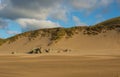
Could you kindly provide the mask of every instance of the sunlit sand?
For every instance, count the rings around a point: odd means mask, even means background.
[[[0,77],[119,77],[120,75],[120,56],[106,56],[108,55],[100,56],[101,55],[94,56],[96,55],[90,56],[72,56],[66,55],[68,56],[56,55],[57,56],[53,55],[54,56],[50,55],[51,56],[45,55],[0,55]]]

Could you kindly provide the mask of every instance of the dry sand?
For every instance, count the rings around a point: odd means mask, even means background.
[[[74,56],[76,55],[71,56],[67,55],[68,56],[56,55],[49,55],[51,56],[45,55],[0,55],[0,77],[120,77],[120,56],[109,56],[105,55],[103,56],[99,55],[87,56]]]

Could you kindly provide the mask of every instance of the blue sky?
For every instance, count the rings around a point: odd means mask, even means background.
[[[0,38],[7,38],[15,35],[20,33],[32,30],[40,29],[45,28],[63,27],[82,26],[88,25],[87,26],[96,24],[97,23],[101,22],[108,19],[120,16],[120,0],[22,0],[0,0]]]

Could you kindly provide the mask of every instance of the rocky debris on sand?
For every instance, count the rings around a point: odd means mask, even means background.
[[[29,54],[38,54],[42,53],[41,50],[41,48],[34,48],[36,49],[32,49],[32,50],[27,53]]]
[[[57,49],[53,49],[47,48],[48,49],[44,48],[40,47],[41,48],[35,48],[28,52],[28,54],[37,54],[48,53],[56,51],[54,52],[57,53],[67,53],[72,51],[69,49],[59,49],[55,50]]]

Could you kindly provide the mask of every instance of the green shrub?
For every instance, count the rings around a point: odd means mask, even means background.
[[[53,31],[51,35],[51,40],[57,40],[61,38],[65,35],[65,30],[63,28],[59,28],[57,29],[55,30],[57,31]]]

